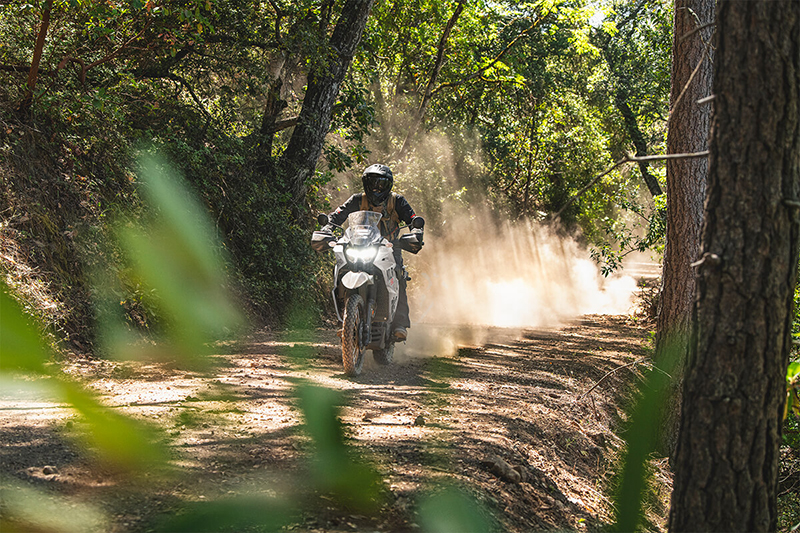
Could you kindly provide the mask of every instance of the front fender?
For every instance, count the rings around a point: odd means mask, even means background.
[[[365,272],[360,272],[348,271],[342,278],[342,285],[348,289],[356,289],[366,284],[370,284],[374,283],[374,278],[372,275]]]

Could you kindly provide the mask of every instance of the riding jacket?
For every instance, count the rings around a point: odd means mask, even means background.
[[[358,193],[353,195],[342,205],[335,210],[329,217],[330,223],[341,226],[350,214],[357,211],[367,210],[379,212],[383,215],[380,222],[381,235],[392,243],[399,235],[399,222],[404,222],[410,226],[412,219],[416,216],[414,210],[403,196],[393,192],[382,205],[372,206],[364,193]]]

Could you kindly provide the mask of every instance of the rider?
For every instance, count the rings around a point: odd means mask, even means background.
[[[392,192],[393,182],[393,174],[388,166],[381,164],[373,164],[365,169],[362,175],[364,193],[358,193],[353,195],[329,216],[329,223],[321,230],[332,233],[334,225],[341,226],[351,212],[366,210],[379,212],[383,215],[380,222],[381,235],[394,244],[399,236],[399,222],[404,222],[410,226],[416,215],[413,209],[403,196]],[[399,299],[393,325],[393,337],[399,341],[405,341],[407,337],[407,330],[410,326],[409,309],[406,291],[406,279],[403,273],[402,249],[395,245],[392,250],[396,262],[399,281]],[[421,229],[415,229],[422,241]]]

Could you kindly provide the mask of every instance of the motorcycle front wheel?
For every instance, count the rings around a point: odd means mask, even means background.
[[[364,351],[361,345],[360,339],[361,335],[361,325],[364,315],[364,302],[360,295],[356,294],[352,294],[347,298],[343,318],[342,343],[342,359],[345,372],[348,376],[356,376],[360,374],[362,370],[364,359]]]

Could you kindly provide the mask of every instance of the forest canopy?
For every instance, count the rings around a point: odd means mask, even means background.
[[[0,149],[3,246],[41,274],[51,292],[41,296],[63,311],[53,324],[68,338],[85,344],[92,296],[85,274],[100,265],[116,265],[115,251],[99,245],[117,211],[138,206],[134,162],[139,151],[160,151],[176,164],[204,202],[234,263],[234,275],[254,314],[269,321],[283,318],[297,294],[320,294],[315,275],[320,266],[306,243],[314,216],[358,190],[362,168],[375,161],[394,168],[397,188],[410,197],[434,233],[452,213],[486,207],[499,219],[551,222],[582,239],[607,271],[616,268],[627,250],[658,249],[663,231],[663,165],[622,164],[592,184],[595,178],[625,156],[664,153],[668,109],[672,4],[661,0],[598,3],[578,0],[548,0],[536,2],[407,0],[375,1],[353,53],[342,61],[334,40],[343,38],[358,2],[205,0],[200,2],[19,0],[0,4]],[[344,67],[324,132],[320,158],[306,174],[299,175],[288,153],[308,93]],[[147,325],[147,302],[131,284],[122,304],[132,324]]]

